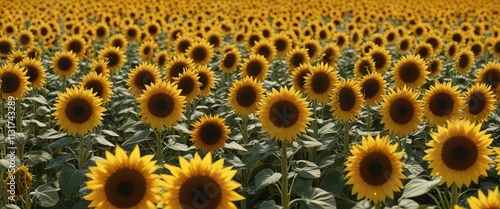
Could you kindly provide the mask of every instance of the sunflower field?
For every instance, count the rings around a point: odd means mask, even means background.
[[[500,2],[489,0],[237,0],[140,0],[0,0],[0,178],[0,208],[14,209],[147,208],[185,209],[326,209],[369,208],[500,209],[500,25]]]

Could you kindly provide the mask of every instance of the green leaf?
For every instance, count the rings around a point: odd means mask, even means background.
[[[255,178],[255,184],[256,190],[258,190],[267,186],[278,182],[281,178],[281,173],[276,173],[272,170],[268,168],[264,169],[257,174]]]
[[[54,142],[50,144],[49,143],[49,147],[54,148],[64,147],[74,142],[75,139],[71,137],[64,137],[62,138],[61,138]]]
[[[398,206],[401,208],[418,208],[419,204],[413,200],[409,199],[404,199],[399,201]]]
[[[57,167],[70,160],[74,159],[74,157],[71,153],[67,153],[63,155],[60,155],[51,162],[45,169],[51,169]]]
[[[343,176],[342,172],[341,172],[337,170],[331,170],[333,171],[329,172],[323,177],[319,187],[335,195],[336,195],[340,194],[343,190],[346,184],[346,181]]]
[[[182,143],[175,142],[173,143],[168,145],[168,149],[169,148],[176,151],[189,151],[189,149],[187,145]]]
[[[107,146],[114,147],[115,145],[105,139],[105,137],[101,135],[100,135],[95,138],[96,142],[102,145]]]
[[[241,151],[247,152],[249,150],[247,150],[242,146],[233,141],[234,142],[227,143],[225,144],[225,148],[230,149]]]
[[[121,135],[119,135],[113,131],[109,130],[102,130],[103,133],[107,135],[115,137],[119,137]]]
[[[318,166],[315,164],[311,162],[304,160],[299,160],[297,161],[293,161],[292,165],[292,169],[296,172],[297,172],[299,176],[310,179],[319,178],[321,174],[321,172]]]
[[[48,140],[49,139],[58,139],[67,135],[65,132],[60,132],[53,129],[48,129],[50,130],[45,131],[45,133],[39,137],[42,139]]]
[[[318,133],[322,135],[327,134],[333,133],[335,132],[334,127],[335,127],[335,123],[331,122],[328,123],[323,125],[322,126],[318,131]]]
[[[27,120],[22,120],[28,124],[34,124],[39,127],[43,128],[47,126],[46,124],[34,119],[31,119]]]
[[[37,150],[33,151],[28,152],[30,153],[25,154],[26,164],[32,166],[42,162],[46,162],[52,160],[52,155],[49,153],[43,150]]]
[[[6,206],[5,204],[5,209],[22,209],[20,207],[14,204],[7,204]]]
[[[62,195],[69,197],[83,184],[85,179],[84,172],[80,170],[76,170],[74,166],[70,164],[67,164],[62,168],[61,173],[59,179],[59,183],[61,190]]]
[[[298,140],[297,142],[301,145],[307,148],[311,148],[320,146],[323,145],[319,141],[312,137],[307,135],[302,135],[302,140]]]
[[[37,200],[37,204],[43,207],[49,208],[55,205],[56,205],[59,200],[58,189],[52,187],[50,182],[39,186],[35,191],[30,193],[30,195],[34,195]]]
[[[335,203],[335,199],[333,195],[319,188],[309,188],[303,192],[301,196],[304,200],[303,201],[307,207],[305,208],[318,209],[336,209]]]
[[[145,128],[147,129],[140,130],[138,131],[131,137],[124,142],[123,142],[121,146],[123,147],[131,145],[134,145],[140,143],[140,142],[149,140],[149,137],[148,137],[151,132],[151,129],[149,128]]]
[[[399,200],[400,201],[407,198],[416,197],[426,193],[438,185],[441,181],[441,177],[436,177],[436,178],[432,180],[428,180],[420,178],[417,178],[413,179],[405,185],[403,193]]]
[[[182,132],[186,134],[190,134],[190,130],[186,127],[184,123],[180,124],[182,123],[180,123],[173,127],[174,129]]]
[[[276,204],[274,200],[273,200],[263,201],[259,206],[259,209],[280,209],[284,207],[277,205]]]
[[[48,104],[47,100],[41,95],[40,94],[30,97],[26,98],[32,101],[36,102],[43,105],[47,105]]]

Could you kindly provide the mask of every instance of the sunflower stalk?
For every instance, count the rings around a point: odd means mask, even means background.
[[[317,103],[315,100],[313,103],[313,114],[314,118],[313,127],[313,136],[316,140],[318,137],[318,120],[317,120],[318,115],[316,110],[317,108]],[[310,149],[309,147],[309,161],[315,163],[316,161],[316,149],[315,147],[311,147]]]
[[[79,170],[83,170],[83,168],[85,164],[85,158],[84,141],[84,136],[80,136],[79,141],[79,148],[78,152],[79,156],[78,155]]]
[[[287,151],[287,140],[282,140],[282,151],[281,155],[282,161],[281,165],[282,175],[281,195],[281,200],[283,209],[287,209],[289,208],[289,204],[288,185],[288,170]]]
[[[450,207],[453,207],[458,204],[458,186],[455,184],[453,184],[451,188],[450,205]]]
[[[372,121],[371,120],[371,106],[369,105],[366,106],[367,110],[367,117],[366,119],[367,131],[370,131]]]
[[[163,144],[162,133],[163,131],[159,129],[158,131],[157,129],[157,138],[156,143],[157,153],[157,161],[160,165],[162,163],[163,159]]]
[[[29,192],[29,189],[27,189],[24,195],[24,207],[22,208],[27,209],[31,209],[31,205],[32,205]]]
[[[21,99],[17,99],[16,102],[16,110],[15,108],[16,114],[16,133],[22,133],[22,120],[21,103],[22,103]],[[17,142],[18,148],[17,146],[18,154],[18,158],[21,163],[23,162],[24,158],[23,159],[24,153],[24,148],[26,141],[23,139],[21,139],[21,140]]]
[[[241,209],[246,209],[247,207],[247,201],[246,203],[247,197],[247,178],[247,170],[246,166],[241,170],[242,174],[242,180],[243,196],[246,198],[241,201]],[[247,128],[248,120],[248,116],[243,116],[242,119],[242,136],[243,146],[246,146],[248,143],[248,137]],[[242,153],[242,161],[244,160],[245,154],[246,153]]]
[[[349,135],[350,125],[349,121],[346,121],[344,127],[344,154],[347,160],[347,155],[348,157],[350,153],[349,144]]]
[[[380,201],[375,204],[375,209],[380,209],[381,207],[381,202]]]

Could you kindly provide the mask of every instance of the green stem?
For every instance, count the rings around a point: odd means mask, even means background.
[[[248,175],[246,165],[241,171],[242,173],[241,180],[243,191],[243,196],[246,198],[241,201],[241,209],[246,209],[247,207],[247,183],[248,185],[247,181]],[[248,134],[247,130],[248,120],[248,116],[242,116],[242,138],[243,146],[246,146],[248,143]],[[242,152],[242,161],[244,160],[245,154],[246,153]]]
[[[157,139],[156,143],[157,151],[157,161],[160,165],[162,163],[163,159],[163,147],[162,130],[157,130]]]
[[[29,191],[30,190],[26,191],[24,199],[25,199],[24,206],[25,209],[31,209],[31,203],[32,205],[31,200],[29,195]]]
[[[371,127],[371,106],[369,105],[366,106],[367,110],[367,117],[366,121],[367,125],[367,130],[369,131]]]
[[[316,110],[317,108],[317,102],[315,101],[313,101],[313,113],[314,121],[312,125],[313,125],[313,136],[316,140],[318,137],[318,127],[317,120],[318,115]],[[316,151],[315,147],[310,147],[308,151],[309,151],[309,161],[315,163],[316,161]]]
[[[380,209],[381,205],[381,202],[380,201],[375,204],[375,209]]]
[[[83,168],[85,164],[85,158],[84,141],[84,136],[80,136],[79,143],[79,154],[78,158],[79,166],[79,170],[83,170]]]
[[[451,188],[450,205],[450,207],[453,207],[458,204],[458,186],[455,184],[453,184]]]
[[[347,156],[348,157],[350,153],[349,144],[350,143],[349,138],[349,134],[350,126],[349,121],[347,121],[345,122],[344,131],[344,154],[347,160]]]
[[[21,105],[22,101],[21,99],[17,99],[16,102],[16,110],[15,108],[16,114],[16,133],[22,133],[22,118]],[[18,158],[22,164],[24,159],[23,157],[24,155],[24,146],[26,142],[25,140],[21,140],[23,141],[18,141],[16,144],[19,146],[17,147],[18,153]]]
[[[67,80],[65,76],[63,76],[62,87],[61,92],[64,92],[66,88],[67,84]]]
[[[288,172],[287,151],[287,140],[282,140],[282,151],[281,156],[282,160],[281,169],[282,172],[281,199],[283,209],[287,209],[289,208],[289,204],[288,185]]]

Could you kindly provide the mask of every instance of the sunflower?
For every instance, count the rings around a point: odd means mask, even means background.
[[[375,69],[377,72],[382,74],[382,73],[386,72],[389,67],[390,67],[391,61],[391,56],[388,51],[383,48],[375,46],[376,47],[371,48],[367,55],[368,56],[374,61],[375,65]]]
[[[32,84],[33,88],[38,90],[42,88],[46,82],[46,74],[45,76],[46,69],[42,66],[42,62],[38,60],[30,58],[24,58],[18,65],[24,69],[26,76],[28,76],[28,81]]]
[[[384,202],[387,197],[394,198],[394,192],[399,192],[403,185],[401,180],[406,178],[403,172],[404,163],[401,160],[404,154],[403,152],[397,152],[397,144],[391,145],[388,136],[381,137],[378,134],[374,139],[370,134],[367,137],[363,136],[361,145],[354,145],[351,150],[352,156],[349,157],[345,163],[346,167],[346,172],[347,184],[353,185],[352,192],[353,195],[357,193],[357,200],[365,198],[376,203]]]
[[[474,57],[476,58],[480,57],[483,53],[484,49],[482,48],[484,48],[484,44],[480,41],[476,41],[472,43],[469,46],[470,50],[474,53]]]
[[[452,86],[450,82],[443,83],[435,82],[425,93],[424,97],[422,99],[424,105],[423,112],[426,118],[426,120],[431,126],[436,125],[444,125],[447,121],[460,118],[461,114],[461,109],[463,105],[463,99],[460,94],[458,86]]]
[[[332,115],[337,118],[342,122],[346,122],[354,120],[359,114],[364,102],[363,97],[361,93],[361,89],[356,80],[348,79],[342,81],[337,85],[335,87],[333,91],[332,96],[331,106]]]
[[[458,48],[458,44],[454,42],[449,42],[446,46],[446,55],[448,59],[453,60],[457,54]]]
[[[182,209],[203,207],[208,208],[220,208],[235,209],[238,207],[232,202],[242,200],[245,198],[232,190],[242,187],[240,184],[231,180],[237,172],[230,167],[224,167],[224,158],[212,163],[212,154],[208,153],[203,159],[195,152],[194,158],[189,162],[182,157],[179,157],[180,166],[178,167],[166,164],[165,167],[170,171],[171,175],[162,175],[166,188],[167,192],[162,196],[166,209]]]
[[[441,50],[442,52],[443,45],[443,41],[437,34],[433,33],[428,33],[424,39],[424,42],[430,44],[432,48],[432,54],[440,54]]]
[[[340,50],[336,44],[330,43],[332,44],[328,44],[323,47],[321,55],[321,61],[328,64],[329,65],[334,67],[337,65],[337,61],[338,61],[341,55]]]
[[[99,59],[94,59],[91,64],[90,67],[91,71],[93,71],[97,73],[98,75],[102,75],[106,77],[109,77],[110,75],[110,71],[107,66],[108,65],[108,61],[107,60]]]
[[[378,46],[381,47],[385,47],[386,43],[386,41],[383,35],[378,33],[374,34],[372,34],[370,38],[370,41],[374,43]]]
[[[490,53],[496,58],[500,58],[500,37],[496,37],[498,38],[492,39],[491,44],[491,46],[489,48]]]
[[[223,54],[219,62],[219,66],[222,72],[226,73],[230,73],[235,71],[236,70],[241,58],[241,55],[237,48],[230,50],[230,51]]]
[[[406,136],[417,129],[419,124],[423,121],[421,120],[422,112],[421,101],[417,100],[418,93],[413,91],[405,86],[406,87],[394,89],[390,89],[387,95],[384,96],[380,113],[382,116],[381,122],[384,123],[384,128],[395,134],[399,136]]]
[[[115,155],[106,150],[106,161],[102,160],[95,161],[97,166],[89,167],[90,172],[85,175],[90,179],[86,183],[87,187],[92,191],[83,198],[91,202],[89,207],[102,208],[155,208],[155,203],[160,200],[157,194],[162,183],[158,175],[153,173],[160,167],[156,165],[156,160],[152,160],[153,155],[140,156],[140,150],[138,144],[128,156],[120,146],[116,146]]]
[[[71,36],[62,44],[65,51],[71,51],[79,58],[83,58],[85,54],[87,44],[86,46],[86,44],[85,40],[79,35],[74,35],[72,36]]]
[[[42,51],[39,47],[35,46],[33,46],[29,47],[25,52],[26,56],[27,57],[35,59],[40,60],[42,59]]]
[[[25,48],[30,46],[30,45],[34,43],[35,39],[35,38],[32,32],[28,30],[22,30],[17,37],[17,42],[21,47],[25,47]]]
[[[266,60],[270,63],[272,63],[277,52],[273,44],[269,40],[265,39],[260,41],[255,43],[255,44],[251,49],[251,53],[261,55],[266,58]]]
[[[223,43],[222,36],[220,32],[215,30],[212,30],[203,35],[205,36],[204,37],[209,44],[216,50],[218,50],[222,44]]]
[[[393,44],[398,40],[399,36],[399,34],[397,30],[395,29],[388,29],[390,30],[386,30],[384,34],[385,40],[388,44]]]
[[[490,62],[476,73],[475,83],[484,83],[490,86],[492,91],[499,96],[500,92],[500,64],[496,62]]]
[[[115,47],[108,46],[101,50],[98,57],[100,59],[107,60],[108,62],[108,69],[112,72],[116,71],[122,68],[124,64],[126,61],[126,57],[124,53],[125,52],[120,49]]]
[[[257,54],[251,54],[249,58],[244,60],[241,67],[241,73],[242,77],[248,77],[246,76],[252,77],[258,80],[259,81],[263,81],[267,75],[269,66],[268,62],[264,56]]]
[[[266,98],[263,99],[259,104],[259,108],[256,113],[259,117],[262,126],[261,130],[267,133],[270,138],[281,141],[285,140],[292,141],[299,135],[305,132],[307,126],[311,120],[310,116],[312,115],[310,108],[307,108],[308,102],[303,98],[301,98],[300,93],[293,88],[281,87],[279,91],[273,88],[272,92],[267,92]]]
[[[471,196],[467,198],[467,202],[470,208],[475,209],[487,209],[500,208],[500,195],[499,188],[498,186],[493,190],[488,190],[488,195],[485,195],[481,189],[478,190],[478,197]],[[454,209],[462,209],[462,207],[456,205]]]
[[[340,50],[344,50],[349,44],[349,36],[346,34],[342,32],[338,32],[334,35],[333,39],[335,44],[338,46]]]
[[[53,115],[57,121],[57,125],[62,129],[67,130],[68,134],[74,136],[79,135],[83,137],[85,133],[91,131],[101,123],[103,114],[105,108],[101,107],[102,99],[98,97],[96,97],[92,90],[87,90],[82,87],[75,87],[71,88],[67,88],[65,93],[58,93],[58,99],[55,105],[56,110]]]
[[[112,36],[108,39],[108,42],[106,46],[110,46],[115,47],[121,50],[126,51],[127,49],[128,44],[127,39],[123,34],[116,34]]]
[[[286,58],[289,69],[289,72],[293,72],[294,69],[298,67],[302,64],[309,63],[311,59],[308,54],[306,49],[302,48],[294,48],[288,53],[287,58]]]
[[[372,58],[368,56],[365,56],[360,58],[355,62],[353,70],[354,72],[355,77],[359,78],[365,76],[374,72],[376,72],[375,69],[375,63]]]
[[[133,25],[129,25],[125,27],[124,26],[123,32],[124,30],[123,34],[125,35],[127,41],[132,42],[138,42],[141,35],[141,31],[138,25],[132,24]]]
[[[142,42],[138,50],[139,57],[142,62],[150,62],[154,56],[154,51],[158,48],[158,44],[154,41],[153,40],[150,40]]]
[[[350,33],[350,38],[349,36],[350,43],[353,47],[357,47],[361,44],[362,40],[362,35],[360,31],[356,29],[354,30]]]
[[[29,83],[29,78],[24,70],[17,65],[10,63],[4,63],[0,68],[0,82],[1,86],[2,98],[6,100],[11,96],[17,99],[22,99],[25,93],[29,90],[28,87]]]
[[[146,86],[144,91],[137,99],[139,104],[141,119],[147,123],[153,128],[161,131],[163,127],[170,128],[182,120],[182,115],[186,102],[185,97],[180,95],[182,91],[177,89],[174,85],[169,82],[164,82],[160,81],[147,86]]]
[[[162,68],[166,66],[168,60],[169,54],[166,50],[159,50],[161,51],[157,52],[154,58],[154,63],[160,68]]]
[[[143,92],[145,89],[146,91],[146,86],[159,82],[161,79],[161,75],[157,66],[153,64],[145,63],[141,63],[141,64],[137,66],[129,72],[128,77],[129,78],[127,82],[128,89],[135,97],[139,97]]]
[[[321,53],[321,45],[319,42],[319,41],[312,39],[306,39],[306,40],[302,42],[302,47],[306,49],[309,56],[312,60],[314,60],[319,57],[319,56]]]
[[[31,173],[30,174],[29,169],[27,166],[23,165],[18,167],[12,172],[8,172],[7,176],[3,182],[3,187],[5,190],[5,194],[9,194],[9,196],[11,195],[17,198],[21,197],[29,192],[32,186],[33,181],[33,177]],[[13,186],[14,188],[11,187]]]
[[[22,61],[25,57],[25,53],[24,53],[19,49],[15,49],[17,50],[14,50],[8,55],[7,60],[8,63],[17,64]]]
[[[181,54],[180,54],[176,56],[167,64],[166,69],[166,77],[167,81],[173,82],[175,77],[179,77],[179,75],[183,73],[186,70],[195,70],[195,66],[192,59]]]
[[[257,42],[263,39],[264,39],[262,35],[260,33],[256,32],[249,32],[245,37],[245,45],[247,49],[251,49],[255,44]]]
[[[161,25],[156,22],[147,22],[143,27],[144,31],[146,31],[150,37],[155,37],[159,35],[162,31],[161,30]]]
[[[239,31],[237,31],[233,36],[233,42],[236,44],[243,44],[245,40],[245,31],[241,30]]]
[[[175,53],[179,54],[184,53],[186,53],[189,48],[193,43],[194,42],[193,38],[192,38],[188,35],[185,35],[181,36],[175,40],[174,45]]]
[[[179,75],[180,76],[174,78],[174,81],[177,86],[177,89],[181,90],[181,91],[180,95],[185,96],[188,103],[192,101],[201,93],[201,89],[200,88],[201,84],[199,81],[199,77],[196,73],[195,70],[184,70],[184,72]]]
[[[110,101],[111,97],[113,93],[111,89],[112,85],[112,83],[102,74],[98,74],[95,72],[91,71],[91,72],[84,76],[82,81],[80,84],[86,89],[90,89],[96,96],[101,98],[103,103],[104,104],[105,104]]]
[[[243,116],[245,115],[249,115],[256,112],[258,107],[258,103],[264,98],[263,94],[265,91],[263,87],[262,88],[262,83],[258,81],[251,77],[244,77],[243,79],[234,81],[231,88],[229,90],[228,98],[228,102],[232,109],[238,114]]]
[[[397,50],[401,53],[405,53],[411,49],[413,43],[413,39],[408,36],[404,36],[398,40],[397,46]]]
[[[474,62],[474,53],[468,49],[465,48],[461,50],[455,55],[455,68],[457,72],[461,74],[465,74],[471,69]]]
[[[312,67],[309,73],[305,77],[305,82],[303,86],[307,95],[310,100],[319,102],[320,103],[328,103],[330,95],[334,87],[338,81],[337,75],[338,73],[330,66],[324,63],[320,63]]]
[[[95,36],[97,41],[102,41],[108,38],[109,34],[110,34],[110,30],[108,26],[105,22],[102,22],[95,25]]]
[[[430,73],[426,70],[427,68],[425,61],[418,55],[407,55],[398,60],[394,67],[392,71],[392,77],[395,86],[401,88],[406,85],[408,87],[415,89],[417,89],[423,85],[426,81],[427,75]]]
[[[213,56],[213,49],[207,42],[203,40],[203,41],[194,42],[188,49],[185,54],[192,59],[194,63],[198,64],[199,65],[205,65],[209,63]]]
[[[414,53],[415,55],[419,55],[422,59],[427,59],[431,57],[432,57],[433,53],[433,49],[431,44],[423,42],[421,43],[420,43],[415,46]]]
[[[473,86],[469,87],[465,93],[464,92],[464,96],[466,103],[463,107],[462,111],[465,118],[473,122],[481,123],[487,121],[489,116],[496,107],[494,105],[496,101],[495,96],[492,92],[487,84],[483,83],[478,83],[476,82]]]
[[[427,72],[430,74],[428,76],[432,78],[434,78],[441,74],[443,66],[443,63],[441,59],[439,58],[434,58],[430,60],[427,68]]]
[[[225,119],[221,118],[217,115],[213,116],[203,115],[200,119],[193,124],[192,125],[194,129],[190,134],[191,140],[194,144],[196,148],[204,150],[206,152],[215,152],[221,148],[225,147],[225,142],[229,137],[230,131],[229,127],[225,123]]]
[[[196,70],[198,74],[199,78],[198,82],[199,81],[201,85],[200,88],[201,92],[200,93],[201,96],[208,96],[210,93],[211,89],[215,87],[215,75],[214,73],[208,66],[204,65],[202,66],[198,66]]]
[[[377,105],[380,101],[382,97],[385,93],[385,91],[387,83],[383,76],[378,73],[374,72],[364,76],[362,78],[359,82],[359,85],[361,89],[361,92],[365,101],[367,105]]]
[[[292,47],[292,41],[287,35],[283,33],[281,33],[274,35],[271,39],[271,40],[276,50],[278,58],[279,57],[284,57]]]
[[[0,37],[0,57],[7,57],[11,52],[12,51],[16,48],[14,40],[12,38],[3,36],[4,37]]]
[[[464,185],[468,187],[472,181],[477,184],[479,176],[487,176],[487,172],[490,168],[489,164],[494,162],[489,156],[494,152],[488,147],[493,141],[490,134],[486,134],[486,131],[480,131],[481,124],[476,125],[466,120],[452,120],[447,123],[447,127],[442,126],[438,126],[437,132],[431,133],[432,140],[427,143],[428,148],[423,159],[430,162],[428,166],[431,170],[431,176],[442,176],[441,184],[445,182],[449,188],[453,183],[460,188]]]
[[[308,74],[310,74],[311,71],[313,67],[310,63],[305,63],[307,64],[302,64],[298,67],[294,69],[291,75],[292,84],[294,88],[302,92],[306,91],[305,90],[305,80]]]

